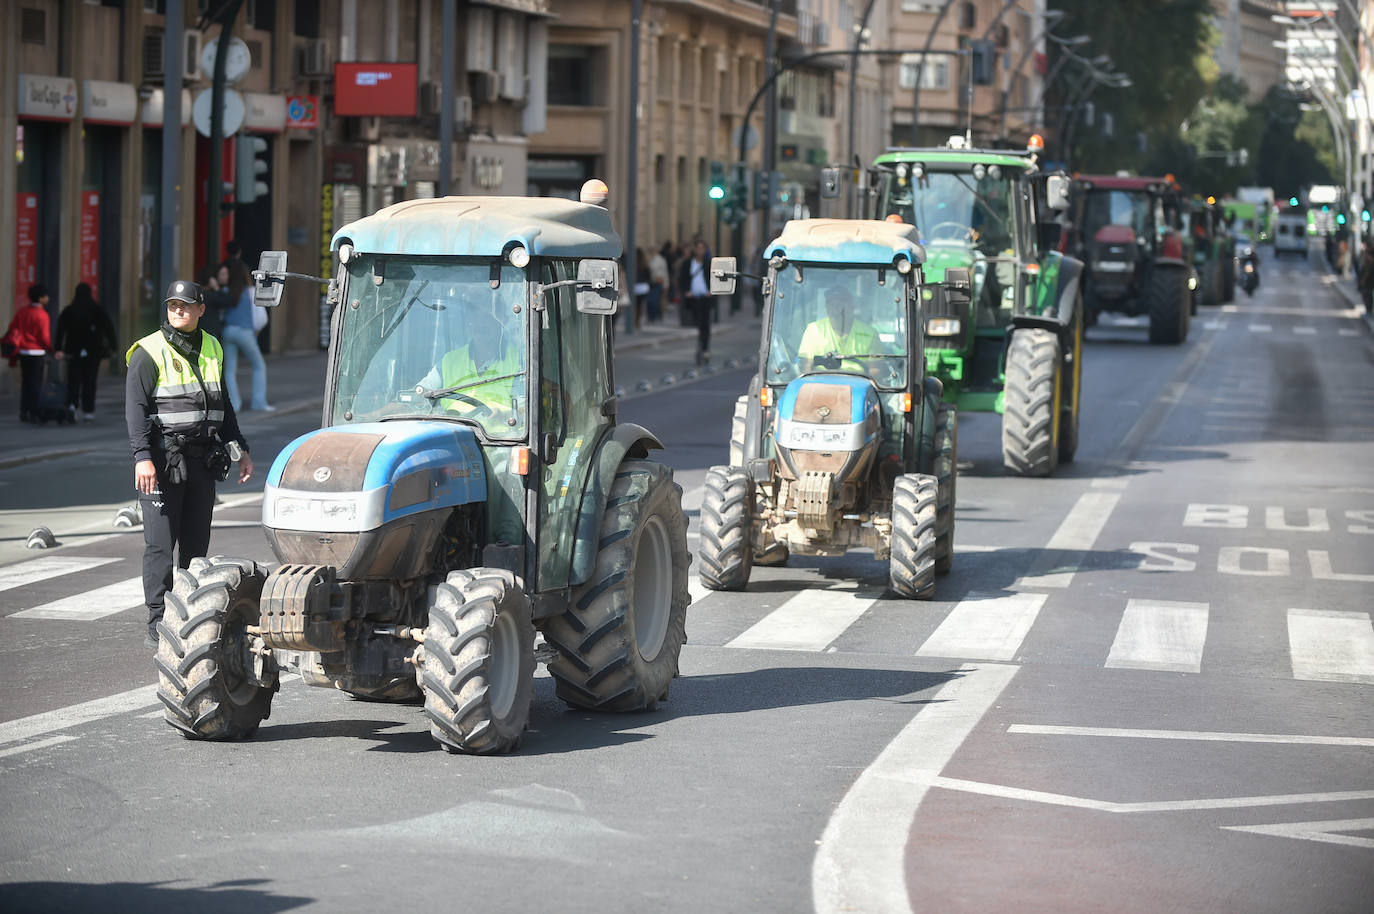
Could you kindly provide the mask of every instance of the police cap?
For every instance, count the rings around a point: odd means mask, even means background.
[[[199,304],[203,303],[200,287],[196,283],[185,280],[175,280],[170,284],[164,297],[164,301],[171,301],[175,300],[193,304]]]

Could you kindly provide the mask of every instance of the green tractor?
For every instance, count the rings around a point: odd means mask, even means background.
[[[711,590],[745,589],[754,564],[782,565],[791,554],[840,555],[853,548],[871,548],[877,560],[888,559],[890,589],[904,598],[931,599],[937,573],[946,573],[952,564],[957,454],[957,412],[941,402],[942,384],[924,369],[925,294],[921,269],[924,256],[913,225],[861,220],[809,219],[791,221],[767,248],[760,372],[737,403],[728,465],[710,467],[705,483],[698,554],[700,581]],[[738,275],[733,257],[712,259],[712,293],[730,294]],[[967,307],[968,278],[952,268],[946,275],[951,307]]]
[[[621,244],[605,208],[593,202],[533,198],[449,197],[399,203],[341,228],[331,241],[339,276],[328,283],[332,320],[322,428],[294,440],[276,458],[266,478],[262,522],[278,566],[228,556],[194,560],[168,595],[156,663],[166,721],[191,739],[249,738],[268,715],[282,669],[296,670],[305,682],[375,701],[423,701],[431,735],[447,751],[476,754],[503,753],[517,747],[530,716],[538,631],[558,697],[573,708],[637,712],[665,699],[677,670],[688,602],[686,522],[671,469],[647,458],[661,443],[644,427],[617,423],[611,339]],[[286,254],[268,252],[257,275],[257,297],[268,306],[280,302]]]
[[[1235,285],[1234,241],[1224,210],[1212,196],[1204,200],[1195,197],[1182,212],[1185,232],[1191,243],[1191,257],[1197,279],[1193,303],[1212,306],[1234,301]]]
[[[1026,151],[970,149],[956,136],[946,148],[892,149],[878,157],[875,195],[878,214],[916,226],[925,250],[925,355],[930,371],[944,383],[944,400],[963,409],[1002,413],[1002,455],[1005,471],[1017,476],[1046,476],[1073,459],[1077,446],[1080,409],[1084,316],[1080,282],[1082,263],[1057,251],[1061,228],[1057,215],[1069,206],[1069,178],[1060,174],[1043,175],[1038,170],[1039,137],[1033,137]],[[969,300],[934,293],[951,270],[966,271],[970,280]]]

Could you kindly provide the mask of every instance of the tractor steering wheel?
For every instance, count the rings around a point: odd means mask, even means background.
[[[932,241],[939,240],[945,240],[964,241],[968,240],[970,230],[968,226],[955,221],[945,221],[936,224],[930,229],[929,234]]]

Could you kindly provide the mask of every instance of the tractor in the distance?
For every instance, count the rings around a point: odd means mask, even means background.
[[[922,273],[932,296],[925,304],[925,355],[930,371],[943,382],[945,402],[967,409],[1002,413],[1002,463],[1008,474],[1045,477],[1076,454],[1080,411],[1084,316],[1080,285],[1081,262],[1056,250],[1060,236],[1059,214],[1069,205],[1069,177],[1039,172],[1040,137],[1032,137],[1025,151],[968,149],[962,137],[953,137],[947,147],[890,149],[876,159],[874,203],[878,217],[900,219],[916,228],[927,258]],[[934,291],[953,270],[969,277],[969,296],[935,296]]]
[[[782,565],[791,554],[840,555],[853,548],[871,548],[876,559],[889,561],[890,589],[904,598],[931,599],[937,573],[947,572],[952,562],[958,415],[953,407],[941,403],[941,383],[926,373],[922,348],[931,324],[925,313],[926,294],[938,291],[921,283],[922,249],[911,224],[860,220],[810,219],[790,221],[767,249],[760,370],[737,403],[728,465],[713,466],[706,476],[698,554],[700,582],[714,591],[746,588],[754,564]],[[711,266],[712,292],[728,295],[738,275],[733,258],[714,258]],[[967,307],[968,282],[951,271],[950,308]]]
[[[1185,341],[1194,309],[1193,290],[1198,284],[1192,261],[1192,245],[1183,226],[1187,206],[1180,196],[1178,186],[1169,176],[1158,178],[1119,175],[1111,176],[1079,176],[1074,183],[1073,238],[1068,246],[1084,263],[1084,299],[1089,327],[1105,312],[1149,316],[1149,342],[1175,344]]]
[[[294,440],[276,457],[266,478],[262,522],[278,566],[225,556],[194,560],[168,596],[156,662],[166,721],[191,739],[249,738],[268,715],[282,669],[296,670],[307,684],[339,689],[363,700],[422,700],[432,736],[448,751],[487,754],[516,748],[530,715],[538,631],[551,650],[547,662],[559,698],[575,708],[611,711],[647,710],[666,698],[677,669],[688,603],[686,523],[671,469],[647,457],[661,443],[644,427],[617,424],[611,336],[621,244],[606,209],[594,202],[533,198],[451,197],[401,202],[341,228],[331,241],[339,275],[329,285],[332,320],[322,428]],[[280,302],[286,254],[270,251],[257,275],[258,296],[271,306]]]

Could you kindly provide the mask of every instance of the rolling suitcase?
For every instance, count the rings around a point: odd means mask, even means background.
[[[45,379],[39,390],[38,405],[36,418],[40,425],[50,421],[60,424],[75,422],[75,415],[68,409],[67,398],[67,386],[61,379],[60,364],[54,358],[48,358],[45,363]]]

